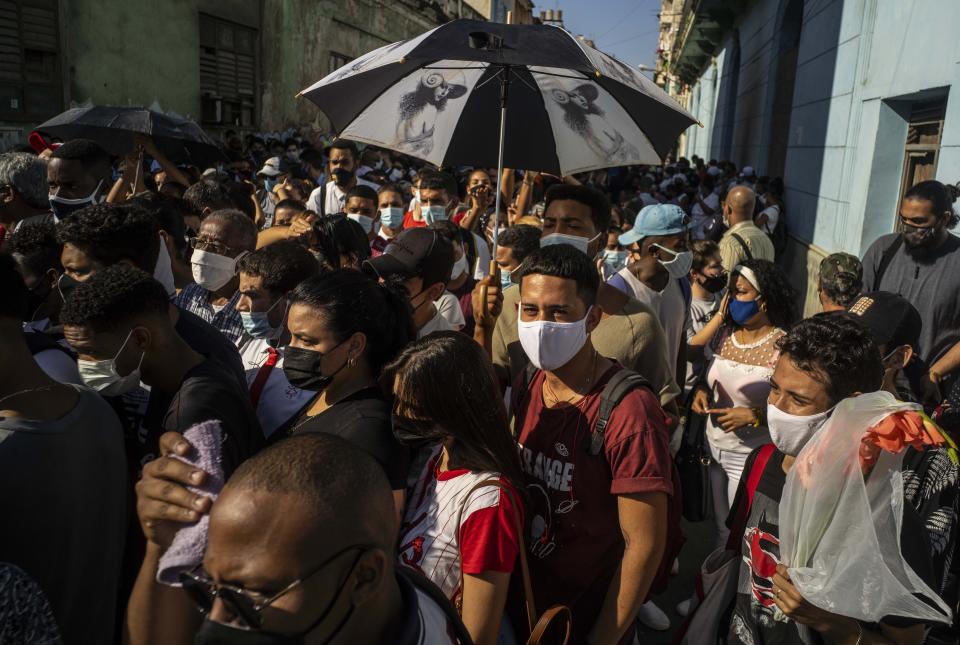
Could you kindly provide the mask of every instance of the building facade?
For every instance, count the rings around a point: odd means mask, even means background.
[[[409,38],[459,16],[482,19],[482,15],[461,0],[183,0],[148,3],[119,0],[1,0],[0,5],[0,150],[23,141],[36,125],[75,104],[146,106],[192,118],[212,132],[229,128],[242,131],[275,130],[309,125],[325,130],[326,121],[315,105],[295,97],[297,92],[346,62],[382,45]]]
[[[933,178],[952,184],[960,180],[960,101],[951,87],[960,80],[960,49],[955,35],[960,29],[960,5],[952,0],[760,0],[756,1],[708,0],[673,0],[675,36],[660,54],[663,77],[675,83],[671,90],[704,125],[688,130],[680,154],[731,160],[739,166],[752,165],[760,175],[783,176],[790,245],[784,261],[796,283],[812,285],[821,257],[840,250],[860,255],[878,236],[894,231],[900,200],[905,190],[918,181]],[[806,297],[807,313],[815,310],[816,297],[812,290]]]

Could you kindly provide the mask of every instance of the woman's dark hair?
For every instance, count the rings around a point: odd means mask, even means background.
[[[857,392],[864,393],[876,391],[882,386],[884,372],[879,351],[868,331],[861,325],[846,315],[834,315],[828,314],[815,316],[801,321],[779,340],[777,346],[781,353],[781,360],[788,359],[799,369],[823,380],[833,405]]]
[[[788,331],[797,319],[796,301],[797,293],[781,268],[772,262],[766,260],[754,258],[741,262],[740,266],[751,269],[759,282],[759,289],[768,317],[773,325]],[[731,285],[738,274],[734,271],[731,278]]]
[[[930,201],[934,212],[939,216],[946,211],[952,213],[946,227],[952,229],[960,222],[960,216],[952,209],[955,198],[953,192],[948,190],[946,186],[937,180],[927,180],[916,184],[905,193],[903,200],[905,201],[909,199]]]
[[[689,245],[693,260],[692,261],[691,270],[701,272],[709,259],[719,253],[719,245],[715,242],[711,240],[692,240]]]
[[[399,411],[409,410],[413,417],[434,423],[445,435],[453,438],[453,444],[448,447],[451,462],[455,467],[478,471],[498,472],[518,488],[523,487],[523,473],[497,381],[490,362],[481,347],[463,333],[445,331],[433,333],[408,345],[383,371],[381,382],[384,392],[391,393],[396,385],[395,399],[402,404]]]
[[[322,216],[313,223],[314,243],[314,250],[320,253],[318,259],[322,266],[329,269],[336,269],[344,267],[347,262],[353,261],[358,265],[371,256],[368,238],[362,227],[342,214]]]
[[[291,305],[300,304],[317,311],[337,342],[341,342],[355,333],[363,333],[366,338],[366,361],[375,377],[387,362],[393,359],[402,348],[417,336],[416,330],[406,296],[386,285],[380,285],[359,271],[348,269],[338,269],[302,282],[293,290]]]

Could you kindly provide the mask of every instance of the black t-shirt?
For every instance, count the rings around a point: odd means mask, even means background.
[[[356,392],[341,400],[325,411],[312,417],[304,410],[285,431],[275,432],[270,438],[279,438],[305,432],[325,433],[340,436],[374,457],[384,468],[393,490],[405,489],[410,460],[409,449],[398,442],[393,434],[391,426],[391,408],[378,388],[370,387]]]
[[[772,578],[780,561],[779,530],[779,506],[786,481],[786,474],[783,469],[784,452],[774,451],[769,460],[757,486],[741,545],[742,556],[735,607],[731,617],[727,642],[731,644],[752,645],[771,644],[800,645],[819,644],[825,642],[818,632],[787,619],[775,607]],[[904,558],[918,576],[933,588],[937,588],[930,561],[926,531],[913,506],[905,504],[901,532],[901,548]],[[736,516],[739,505],[746,502],[746,482],[760,447],[748,457],[727,524]],[[884,618],[883,622],[893,627],[903,628],[916,624],[916,620],[894,616]]]
[[[152,391],[144,423],[148,431],[148,448],[157,451],[160,434],[168,432],[182,432],[198,423],[211,420],[220,420],[223,434],[221,460],[226,480],[240,463],[257,452],[264,444],[263,434],[249,398],[246,388],[227,376],[221,363],[212,359],[207,359],[187,372],[178,391],[168,398],[158,391]]]
[[[176,332],[194,351],[217,360],[233,372],[238,382],[245,387],[246,379],[244,368],[241,361],[238,348],[221,332],[210,324],[191,312],[179,308],[179,317],[175,327]]]

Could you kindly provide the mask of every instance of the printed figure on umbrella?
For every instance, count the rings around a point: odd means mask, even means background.
[[[433,150],[434,127],[439,115],[447,106],[448,101],[460,99],[466,94],[467,88],[462,74],[458,73],[449,80],[440,72],[427,70],[419,79],[415,88],[411,91],[403,94],[399,107],[399,119],[396,133],[398,146],[411,154],[425,156]]]
[[[551,94],[554,101],[562,108],[565,122],[573,131],[582,137],[587,145],[599,156],[608,158],[613,162],[635,158],[638,154],[637,149],[623,138],[621,133],[608,122],[602,108],[595,103],[600,93],[595,85],[585,83],[568,90],[563,88],[554,89]]]

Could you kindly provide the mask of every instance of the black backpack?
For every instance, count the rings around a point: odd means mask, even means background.
[[[599,455],[603,448],[605,429],[614,410],[629,392],[640,387],[645,387],[653,391],[652,387],[647,379],[638,373],[627,369],[621,369],[605,384],[600,396],[600,403],[598,416],[594,426],[588,453],[593,456]],[[532,364],[528,363],[525,369],[524,378],[525,394],[529,390],[529,386],[538,371]]]

